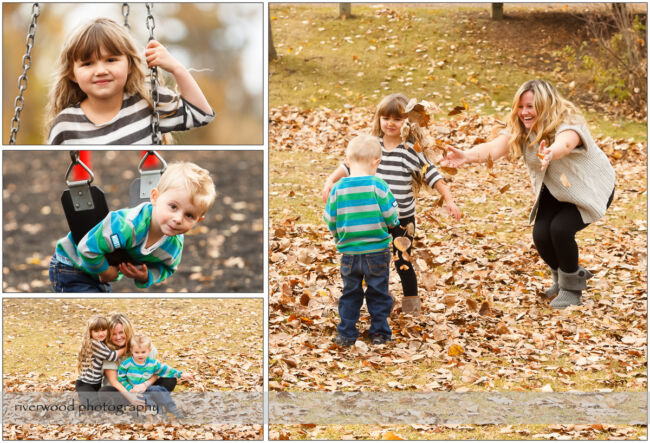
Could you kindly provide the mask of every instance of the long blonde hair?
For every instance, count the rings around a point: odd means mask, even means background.
[[[511,158],[516,158],[520,156],[522,147],[530,148],[545,140],[548,146],[553,143],[557,129],[563,122],[580,122],[584,120],[580,112],[574,104],[563,98],[552,84],[542,79],[535,79],[523,83],[514,96],[511,112],[506,123],[510,131],[510,137],[508,141],[508,145]],[[528,131],[519,119],[518,108],[522,95],[528,91],[532,91],[534,98],[534,105],[537,116],[534,124]],[[530,133],[534,134],[534,139],[528,142]]]
[[[123,329],[126,339],[126,350],[124,355],[129,355],[131,351],[130,344],[131,340],[134,335],[134,329],[130,321],[124,314],[117,312],[111,313],[109,318],[108,325],[109,331],[107,339],[107,345],[112,349],[119,349],[111,342],[110,338],[112,337],[114,328],[119,324],[122,325]]]
[[[92,352],[92,341],[91,332],[106,330],[109,331],[109,322],[104,316],[98,315],[94,315],[88,320],[82,336],[82,342],[78,356],[77,369],[80,374],[83,367],[91,366]],[[111,334],[109,332],[103,343],[106,343]]]
[[[73,70],[75,61],[101,57],[102,48],[112,55],[123,55],[127,57],[129,71],[124,89],[130,95],[140,95],[153,110],[153,103],[146,79],[145,65],[132,37],[126,29],[111,19],[103,18],[97,18],[79,27],[69,36],[63,46],[57,62],[57,69],[54,75],[54,83],[50,90],[48,103],[46,107],[45,132],[47,136],[58,114],[64,109],[83,101],[87,96],[73,79]],[[164,138],[165,133],[163,137],[165,142],[171,142],[171,137]]]

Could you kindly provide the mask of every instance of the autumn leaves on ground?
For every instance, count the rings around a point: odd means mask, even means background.
[[[415,318],[401,313],[401,284],[391,268],[390,290],[396,301],[389,321],[396,342],[375,347],[364,337],[351,349],[342,349],[332,344],[338,322],[337,301],[342,289],[338,253],[322,219],[321,191],[326,177],[342,162],[347,141],[356,134],[369,131],[373,106],[336,106],[315,108],[291,106],[291,91],[285,90],[287,101],[271,103],[269,130],[270,151],[269,314],[270,389],[278,391],[416,391],[421,392],[514,391],[556,392],[577,391],[647,391],[647,145],[644,132],[624,127],[617,129],[589,120],[598,143],[613,163],[617,176],[616,198],[605,217],[578,234],[582,265],[596,274],[584,295],[582,306],[555,311],[539,296],[550,284],[552,278],[533,245],[528,215],[534,199],[523,163],[502,160],[491,166],[471,166],[446,177],[464,218],[456,224],[438,204],[438,195],[422,189],[417,202],[415,250],[413,256],[423,303],[422,314]],[[598,424],[508,425],[270,425],[270,437],[298,439],[531,439],[572,438],[577,439],[646,438],[645,426]],[[460,103],[448,102],[428,131],[442,144],[466,149],[494,135],[503,120],[474,109],[474,105],[454,116],[446,115]],[[418,32],[414,20],[405,24],[405,13],[382,18],[378,11],[375,19],[385,35],[398,28]],[[293,19],[317,29],[322,11],[310,11],[320,18],[311,22],[306,11],[292,10]],[[286,47],[310,49],[306,42],[287,42],[279,32],[273,36]],[[359,327],[362,333],[368,329],[370,319],[364,306]],[[285,9],[277,8],[278,22],[288,20]],[[345,95],[345,83],[339,94],[354,103],[355,92]],[[276,84],[291,75],[277,70]],[[519,84],[507,85],[510,97]],[[323,49],[324,65],[330,55]],[[405,82],[399,90],[410,93]],[[344,43],[337,53],[346,55]],[[618,136],[619,131],[629,131],[625,137]],[[398,45],[394,52],[407,51]],[[318,59],[308,59],[317,67]]]
[[[158,350],[158,359],[172,367],[192,373],[195,377],[178,385],[174,393],[212,391],[261,392],[263,385],[263,304],[261,299],[119,299],[115,300],[87,299],[4,299],[3,304],[3,392],[10,393],[41,391],[74,391],[76,361],[82,331],[88,318],[96,314],[108,315],[112,311],[123,312],[129,317],[138,333],[149,335]],[[16,425],[4,420],[3,425],[3,439],[65,439],[100,439],[107,440],[156,439],[210,440],[215,439],[259,439],[262,435],[262,424],[218,424],[192,425],[162,422],[155,416],[149,416],[146,421],[135,424],[106,424]]]

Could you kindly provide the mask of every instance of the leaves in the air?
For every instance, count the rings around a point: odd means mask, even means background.
[[[562,184],[562,185],[568,188],[571,187],[571,183],[570,182],[564,173],[560,175],[560,180]]]

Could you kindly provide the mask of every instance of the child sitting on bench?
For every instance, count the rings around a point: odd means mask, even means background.
[[[111,287],[109,282],[120,279],[124,276],[134,279],[136,287],[145,288],[163,281],[175,272],[180,262],[183,245],[183,235],[203,219],[205,214],[214,202],[216,195],[215,187],[208,171],[190,162],[171,163],[162,175],[157,187],[151,191],[151,202],[145,202],[135,207],[111,211],[105,219],[93,228],[76,245],[71,233],[57,241],[55,253],[50,263],[49,275],[54,292],[110,292]],[[130,260],[115,266],[109,264],[106,255],[118,249],[124,249]]]

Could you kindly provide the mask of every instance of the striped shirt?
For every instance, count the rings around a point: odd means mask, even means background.
[[[79,379],[84,383],[93,384],[100,384],[102,380],[103,366],[104,361],[116,361],[118,357],[117,351],[110,350],[105,343],[97,340],[91,339],[92,350],[92,354],[90,362],[83,362]]]
[[[407,142],[406,147],[402,143],[394,149],[389,151],[384,148],[383,141],[380,137],[380,141],[382,148],[382,156],[381,161],[375,176],[382,178],[389,186],[397,202],[398,206],[399,218],[402,219],[415,215],[415,198],[412,185],[413,175],[422,173],[426,166],[424,173],[424,180],[432,189],[436,182],[443,178],[430,161],[426,158],[424,154],[414,151],[412,142]],[[349,168],[344,165],[345,169],[349,176]]]
[[[111,211],[104,220],[89,231],[76,246],[71,233],[59,240],[56,247],[56,254],[70,260],[74,266],[90,274],[99,274],[107,270],[109,265],[105,255],[117,249],[123,248],[135,261],[146,265],[148,269],[148,281],[143,284],[134,279],[136,287],[145,288],[161,282],[173,274],[180,263],[184,239],[183,235],[171,236],[164,236],[152,246],[146,247],[151,220],[152,206],[150,202],[145,202],[136,207]]]
[[[118,368],[117,377],[118,381],[129,391],[136,385],[145,382],[154,375],[161,377],[169,377],[180,378],[182,372],[161,363],[148,356],[142,365],[137,365],[131,356],[120,364]]]
[[[146,101],[139,95],[128,95],[125,91],[121,109],[115,117],[107,122],[96,125],[90,121],[81,108],[80,103],[66,108],[58,114],[50,130],[47,144],[127,145],[132,144],[153,144],[151,121],[153,116],[153,111]],[[206,125],[215,118],[215,113],[207,114],[171,91],[167,88],[160,87],[160,100],[159,107],[161,115],[160,128],[162,133],[186,130]]]
[[[332,189],[324,212],[324,219],[336,241],[337,249],[344,254],[364,254],[380,251],[388,248],[391,237],[387,228],[398,225],[398,221],[396,208],[397,204],[387,184],[382,179],[375,176],[355,176],[342,178]]]

